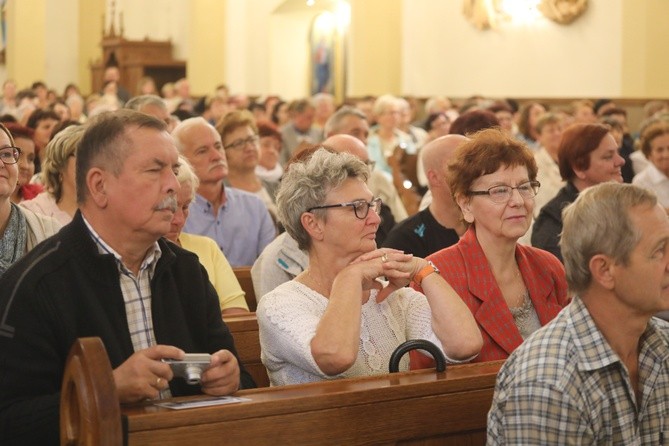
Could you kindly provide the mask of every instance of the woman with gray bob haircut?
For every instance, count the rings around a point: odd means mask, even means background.
[[[54,218],[62,225],[69,224],[78,208],[76,197],[76,154],[86,127],[82,125],[72,125],[57,133],[47,145],[42,156],[42,169],[41,176],[46,190],[32,199],[22,202],[20,205],[36,213]]]
[[[397,346],[409,339],[428,339],[438,346],[451,362],[468,361],[478,354],[482,344],[481,335],[470,311],[432,264],[422,259],[390,248],[377,249],[375,237],[379,224],[380,199],[373,197],[365,182],[369,174],[368,166],[353,155],[320,149],[305,160],[292,164],[282,179],[277,198],[279,217],[287,231],[309,255],[309,267],[291,281],[282,284],[263,297],[258,306],[257,315],[260,331],[261,357],[273,386],[386,373],[390,356]],[[422,285],[425,295],[406,287],[412,280]],[[399,368],[407,371],[409,361],[405,357]]]

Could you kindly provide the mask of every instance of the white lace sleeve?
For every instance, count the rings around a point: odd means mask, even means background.
[[[312,355],[310,345],[316,331],[317,326],[327,306],[327,299],[295,281],[291,281],[283,284],[264,296],[257,309],[261,349],[261,359],[267,370],[272,385],[284,385],[338,378],[326,375],[319,369]]]

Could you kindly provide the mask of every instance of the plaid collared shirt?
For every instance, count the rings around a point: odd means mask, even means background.
[[[153,249],[147,254],[140,267],[139,275],[135,276],[133,272],[126,268],[120,255],[101,238],[84,217],[85,223],[101,254],[111,254],[115,257],[119,272],[120,285],[125,304],[127,321],[134,350],[138,351],[156,345],[153,329],[151,307],[151,293],[150,282],[158,260],[162,254],[159,245],[155,242]]]
[[[627,369],[602,335],[580,298],[576,298],[551,322],[535,333],[510,356],[498,374],[492,406],[488,416],[487,445],[542,445],[555,444],[642,445],[661,444],[664,439],[669,442],[669,324],[656,318],[651,319],[639,342],[638,375],[641,401],[637,402]]]

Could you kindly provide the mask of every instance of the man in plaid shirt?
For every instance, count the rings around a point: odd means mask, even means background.
[[[577,200],[565,210],[561,245],[569,287],[576,294],[572,302],[551,322],[536,332],[510,356],[498,375],[492,406],[488,416],[488,445],[600,444],[633,445],[661,444],[669,434],[669,323],[653,317],[656,312],[669,309],[669,218],[652,193],[631,185],[604,183],[582,192]]]

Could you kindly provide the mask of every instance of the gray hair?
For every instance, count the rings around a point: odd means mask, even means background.
[[[127,109],[123,109],[113,112],[100,114],[89,120],[77,151],[76,176],[77,202],[83,204],[88,196],[86,177],[91,168],[98,167],[111,172],[116,176],[120,175],[123,165],[131,150],[140,148],[132,147],[132,141],[128,134],[128,129],[135,127],[152,129],[162,132],[166,132],[166,124],[153,116]]]
[[[326,137],[330,136],[334,134],[340,133],[343,120],[349,116],[353,116],[357,117],[366,121],[367,119],[366,115],[358,109],[350,106],[343,106],[332,115],[326,122],[324,126],[324,134]]]
[[[400,106],[398,98],[389,94],[378,97],[374,103],[373,112],[375,116],[379,116],[385,112],[389,108],[395,106]]]
[[[640,206],[655,206],[658,200],[653,192],[630,184],[622,184],[607,182],[591,187],[580,193],[576,201],[563,210],[563,229],[560,243],[569,287],[573,292],[580,293],[587,289],[593,278],[588,264],[594,255],[603,254],[624,265],[628,263],[631,252],[640,241],[641,235],[629,217],[633,208]]]
[[[186,142],[184,138],[183,134],[193,127],[200,126],[207,126],[211,128],[216,134],[220,136],[220,135],[216,130],[207,120],[200,116],[186,119],[182,121],[175,127],[171,133],[175,141],[175,144],[182,155],[186,147]]]
[[[140,111],[146,106],[154,105],[163,109],[167,111],[167,107],[164,99],[156,95],[149,94],[132,97],[125,105],[124,108],[133,110]]]
[[[62,185],[63,179],[62,174],[66,169],[70,156],[75,156],[86,128],[81,125],[72,125],[57,133],[49,143],[45,146],[42,162],[42,177],[46,190],[52,194],[58,203],[62,197]]]
[[[193,199],[199,186],[199,179],[195,173],[190,163],[184,156],[180,155],[179,158],[179,170],[177,176],[177,180],[180,186],[189,185],[191,186],[192,192],[190,199]]]
[[[282,178],[276,198],[279,219],[290,236],[297,241],[300,249],[307,250],[311,245],[311,240],[309,235],[302,225],[301,216],[307,209],[324,204],[327,195],[330,191],[340,187],[348,178],[358,178],[366,182],[369,175],[369,169],[365,163],[355,156],[348,153],[334,153],[322,148],[304,161],[292,163]],[[314,214],[326,219],[326,214],[325,210],[315,210]]]

